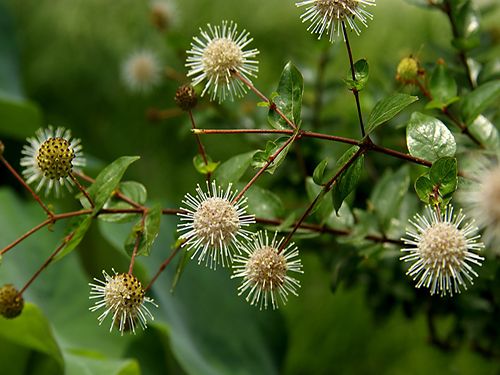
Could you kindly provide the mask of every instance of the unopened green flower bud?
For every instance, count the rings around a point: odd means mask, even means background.
[[[41,145],[38,151],[37,159],[39,168],[44,172],[44,176],[53,180],[58,180],[61,178],[66,178],[72,170],[72,161],[75,157],[75,153],[71,147],[71,143],[64,139],[59,137],[54,138],[50,138]]]
[[[396,79],[405,82],[412,81],[417,79],[419,73],[418,60],[411,56],[402,59],[398,65]]]
[[[24,301],[22,297],[12,284],[8,284],[3,286],[0,290],[0,315],[10,319],[18,316],[22,311],[24,305]]]
[[[178,107],[184,111],[188,111],[194,109],[197,103],[198,97],[195,91],[191,85],[184,85],[179,88],[176,93],[174,98],[176,103]]]

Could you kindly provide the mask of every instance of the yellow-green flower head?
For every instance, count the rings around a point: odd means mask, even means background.
[[[361,31],[359,27],[355,21],[358,20],[367,28],[367,19],[373,19],[373,16],[363,8],[367,6],[375,6],[375,0],[309,0],[296,3],[296,7],[307,6],[306,10],[301,16],[302,22],[310,21],[311,23],[307,30],[318,34],[319,40],[325,32],[329,37],[329,41],[333,43],[335,39],[335,35],[339,36],[341,32],[341,22],[347,23],[351,29],[355,31],[358,36]]]
[[[246,80],[250,82],[249,76],[256,76],[258,61],[251,60],[260,52],[256,49],[244,51],[244,49],[254,38],[249,38],[249,33],[244,30],[238,35],[237,30],[237,25],[232,22],[228,25],[227,21],[223,21],[221,26],[208,26],[210,34],[199,28],[203,39],[194,36],[195,43],[191,43],[192,49],[186,52],[190,55],[187,60],[186,67],[190,67],[187,77],[194,76],[192,85],[195,86],[205,80],[207,81],[201,96],[208,92],[210,99],[214,101],[217,95],[220,103],[229,95],[230,101],[234,100],[234,95],[241,97],[246,93],[246,85],[232,71],[238,72]]]
[[[483,243],[476,241],[481,237],[477,234],[478,228],[471,222],[461,226],[465,216],[460,209],[458,215],[453,215],[453,207],[449,204],[442,214],[434,209],[429,205],[427,209],[427,217],[417,214],[410,223],[415,227],[417,231],[407,230],[406,234],[410,237],[401,239],[407,245],[412,245],[412,247],[402,249],[403,252],[409,252],[409,254],[401,258],[401,260],[414,262],[407,272],[415,280],[420,277],[415,287],[419,288],[423,286],[429,288],[431,295],[439,292],[442,296],[447,294],[460,293],[460,286],[467,290],[466,279],[473,285],[472,276],[479,276],[472,268],[471,263],[480,266],[484,258],[473,252],[480,250],[484,247]]]
[[[145,296],[145,292],[142,288],[141,282],[134,276],[130,274],[118,274],[113,270],[114,274],[113,278],[103,271],[105,282],[95,278],[93,279],[101,285],[89,283],[92,288],[90,299],[97,298],[102,298],[102,300],[96,302],[94,306],[89,309],[93,312],[104,306],[105,310],[98,318],[100,325],[109,314],[111,314],[112,320],[110,331],[111,332],[114,326],[117,325],[122,335],[125,330],[130,329],[135,335],[135,327],[138,321],[143,330],[147,328],[147,318],[154,319],[151,313],[145,305],[145,303],[150,303],[156,306],[152,300]]]
[[[240,295],[248,291],[246,299],[252,305],[260,305],[260,309],[268,307],[270,298],[273,309],[278,308],[278,295],[284,305],[290,292],[297,297],[296,289],[300,287],[300,282],[287,274],[291,272],[303,273],[300,259],[290,260],[298,256],[298,248],[292,243],[280,252],[279,250],[284,238],[276,242],[277,232],[270,242],[267,233],[260,231],[247,243],[240,246],[244,254],[235,256],[233,268],[234,272],[232,278],[239,277],[243,277],[242,285],[238,288]]]
[[[397,79],[403,82],[410,82],[416,80],[418,77],[419,71],[418,60],[410,56],[411,57],[406,57],[402,59],[399,63],[397,67]]]
[[[71,192],[71,186],[75,183],[69,178],[69,174],[74,170],[79,171],[79,168],[86,166],[86,161],[83,157],[82,147],[80,144],[80,139],[71,139],[71,131],[59,126],[54,132],[53,126],[44,129],[40,129],[36,132],[37,138],[28,138],[29,145],[25,145],[22,152],[25,156],[20,161],[21,166],[26,167],[22,172],[28,184],[39,181],[36,187],[36,192],[40,191],[42,187],[46,185],[45,194],[47,196],[54,187],[56,196],[61,196],[60,186],[66,186]]]

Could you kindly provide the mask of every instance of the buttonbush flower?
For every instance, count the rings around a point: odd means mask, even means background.
[[[194,36],[195,43],[191,43],[192,49],[186,52],[190,55],[185,66],[190,68],[188,76],[193,76],[193,87],[206,79],[207,82],[201,96],[208,92],[212,101],[218,95],[220,104],[229,95],[230,101],[234,100],[234,95],[241,97],[246,91],[246,85],[231,71],[236,71],[245,79],[250,81],[249,76],[254,76],[258,70],[257,61],[251,60],[260,52],[256,49],[245,51],[243,50],[254,38],[248,38],[249,34],[245,29],[238,35],[236,30],[237,25],[232,22],[228,25],[227,21],[223,21],[221,27],[208,25],[210,34],[199,28],[203,39]]]
[[[481,237],[475,233],[479,230],[472,222],[461,225],[465,217],[461,209],[457,215],[453,215],[453,207],[449,204],[445,209],[443,214],[437,212],[429,205],[427,209],[427,217],[417,214],[411,222],[417,231],[407,230],[406,234],[410,237],[401,239],[407,245],[413,246],[400,250],[409,254],[399,259],[406,261],[415,261],[406,273],[415,279],[420,278],[415,287],[419,288],[423,286],[429,288],[431,295],[440,292],[442,296],[449,292],[451,296],[455,293],[460,293],[459,285],[467,289],[465,278],[473,285],[472,276],[478,276],[471,266],[473,264],[480,266],[484,258],[473,252],[480,250],[484,247],[483,243],[476,241]]]
[[[231,203],[237,192],[231,193],[231,183],[225,193],[213,180],[211,193],[207,182],[207,193],[203,192],[198,184],[196,198],[187,193],[183,202],[189,208],[180,208],[184,211],[179,214],[181,222],[178,226],[179,231],[187,231],[180,236],[187,240],[183,246],[187,246],[189,250],[194,250],[193,258],[198,254],[199,263],[206,259],[206,266],[210,262],[210,268],[221,262],[223,266],[232,262],[232,250],[238,250],[239,240],[237,236],[247,239],[250,232],[242,228],[256,222],[253,215],[245,215],[246,207],[246,198],[240,198],[236,204]]]
[[[232,278],[243,277],[242,285],[238,288],[240,296],[248,290],[247,300],[252,305],[260,305],[260,309],[268,307],[270,298],[273,309],[278,308],[278,301],[277,294],[284,305],[286,303],[288,294],[298,295],[296,291],[300,286],[300,282],[286,274],[290,271],[292,272],[303,273],[300,259],[290,260],[298,256],[298,249],[293,243],[288,245],[283,251],[278,252],[284,238],[277,242],[276,240],[277,232],[270,243],[267,232],[260,231],[254,235],[250,242],[240,246],[244,254],[235,256],[234,262],[240,265],[233,265],[234,273]]]
[[[45,129],[39,128],[36,133],[36,138],[28,138],[29,145],[25,145],[22,151],[23,156],[19,165],[26,167],[22,172],[28,184],[38,181],[38,184],[35,190],[39,192],[44,185],[46,185],[45,194],[47,196],[54,187],[56,196],[61,196],[60,186],[66,186],[71,192],[71,186],[75,183],[69,178],[69,174],[74,170],[79,171],[77,167],[85,167],[86,161],[82,156],[82,147],[80,144],[80,139],[75,139],[71,140],[71,131],[59,126],[54,132],[52,125]]]
[[[161,77],[161,65],[156,55],[150,51],[142,50],[134,53],[127,58],[123,64],[122,71],[122,76],[125,83],[130,90],[135,91],[141,91],[145,92],[149,91],[152,87],[158,83]]]
[[[475,162],[473,175],[478,182],[473,183],[463,188],[458,196],[466,209],[477,218],[476,221],[479,228],[484,229],[484,240],[496,254],[500,253],[498,246],[498,242],[500,239],[500,167],[498,164],[491,162],[486,159],[480,159]]]
[[[0,290],[0,315],[6,318],[11,319],[16,317],[20,315],[23,309],[24,305],[24,300],[17,290],[13,286],[12,284],[8,284],[3,286]]]
[[[311,23],[307,30],[319,34],[318,39],[320,39],[325,31],[328,36],[329,33],[329,39],[332,44],[335,38],[335,32],[339,36],[341,32],[341,22],[347,23],[353,31],[354,30],[358,36],[361,30],[355,21],[357,19],[367,28],[367,19],[371,20],[373,16],[363,8],[367,6],[375,6],[375,0],[309,0],[296,3],[296,7],[307,6],[306,10],[301,16],[302,22],[310,21]]]
[[[141,282],[134,276],[130,274],[118,274],[113,270],[115,274],[112,278],[103,270],[105,281],[94,278],[99,284],[88,283],[92,287],[90,299],[99,298],[103,298],[89,309],[93,312],[103,307],[106,309],[98,318],[100,325],[104,320],[108,314],[112,314],[111,332],[114,325],[117,325],[122,335],[125,330],[131,330],[135,335],[135,326],[138,321],[143,329],[147,328],[147,317],[154,321],[154,318],[144,303],[150,303],[156,306],[152,300],[145,296],[145,292],[142,288]]]

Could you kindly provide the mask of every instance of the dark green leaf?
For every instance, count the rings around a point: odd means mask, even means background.
[[[337,178],[331,188],[332,194],[333,204],[337,214],[345,198],[354,190],[360,175],[363,168],[364,155],[360,154]],[[335,171],[334,175],[343,167],[344,167],[351,158],[358,152],[359,148],[358,146],[353,146],[339,159],[335,167]]]
[[[124,156],[119,158],[106,167],[97,177],[92,185],[88,188],[87,192],[94,203],[93,215],[97,214],[109,198],[113,193],[121,179],[125,171],[131,163],[137,161],[140,157],[136,156],[132,157]],[[85,198],[81,198],[81,201],[85,208],[90,206]]]
[[[434,186],[432,182],[428,178],[424,176],[421,176],[416,179],[414,187],[417,194],[419,198],[422,202],[429,203],[431,194],[434,192]]]
[[[429,178],[433,185],[439,187],[439,191],[442,196],[445,196],[451,194],[456,191],[457,185],[457,162],[455,158],[447,156],[440,158],[434,162],[429,172]]]
[[[61,252],[54,258],[54,261],[58,260],[68,254],[77,247],[82,240],[90,226],[92,222],[93,218],[91,215],[82,215],[71,219],[74,224],[78,223],[78,227],[75,229],[74,234],[71,238],[66,244],[63,248]]]
[[[481,20],[481,16],[479,11],[476,5],[472,1],[468,1],[461,5],[457,13],[456,20],[456,26],[458,33],[459,37],[464,39],[466,41],[478,36],[480,28]]]
[[[289,141],[290,137],[285,136],[279,138],[274,141],[268,141],[266,145],[266,151],[259,151],[255,152],[251,160],[251,164],[254,169],[258,168],[262,168],[268,163],[271,158],[274,158],[273,162],[267,167],[266,172],[273,174],[278,166],[283,162],[287,154],[292,143],[291,141],[278,155],[275,155],[278,150],[285,145],[285,143]]]
[[[486,63],[479,74],[477,80],[479,85],[481,85],[489,81],[496,80],[500,79],[500,58],[496,58]]]
[[[285,67],[281,75],[277,90],[278,95],[271,100],[276,104],[276,106],[291,122],[297,126],[299,123],[301,113],[303,89],[304,89],[302,74],[291,61]],[[273,127],[277,129],[291,129],[291,126],[274,110],[270,110],[268,114],[268,120]]]
[[[442,60],[439,60],[432,74],[430,81],[430,92],[433,100],[445,105],[447,104],[449,100],[456,96],[457,92],[457,86],[455,80]]]
[[[428,116],[418,112],[414,112],[407,127],[407,144],[409,152],[412,156],[432,161],[436,160],[440,157],[445,156],[454,156],[456,149],[456,143],[452,134],[442,122],[434,117]]]
[[[142,219],[138,221],[132,230],[126,238],[124,248],[128,255],[132,256],[137,241],[137,237],[140,232],[140,237],[136,254],[136,256],[142,255],[149,256],[151,247],[159,232],[162,213],[161,203],[157,203],[151,207],[142,226]]]
[[[193,159],[193,164],[196,170],[200,173],[205,175],[206,174],[215,170],[220,163],[221,162],[213,162],[209,155],[205,155],[206,157],[207,163],[205,163],[205,160],[201,154],[197,154]]]
[[[313,181],[318,185],[322,185],[322,181],[324,173],[328,160],[328,158],[326,158],[318,164],[313,173]]]
[[[236,184],[242,176],[250,165],[250,163],[255,152],[251,151],[246,153],[240,154],[232,157],[226,161],[221,164],[212,175],[213,180],[216,181],[219,186],[226,187],[231,183]]]
[[[324,196],[326,195],[327,191],[327,187],[323,186],[319,186],[312,181],[314,180],[310,177],[307,177],[305,181],[305,186],[308,199],[311,204],[318,196],[319,196],[309,214],[310,215],[316,214],[320,219],[321,221],[326,220],[333,210],[333,205],[331,199],[324,200]]]
[[[81,353],[76,354],[73,352],[64,354],[67,362],[67,370],[65,375],[96,375],[100,374],[113,375],[141,375],[141,368],[137,359],[132,359],[128,358],[124,359],[116,358],[96,358],[94,352],[90,355],[81,355]]]
[[[369,77],[369,66],[366,59],[359,59],[354,65],[355,79],[346,79],[342,78],[347,85],[351,88],[355,89],[360,92],[366,85]],[[352,77],[352,75],[349,71],[348,77]]]
[[[34,136],[36,131],[41,125],[41,118],[42,116],[39,107],[33,103],[25,100],[1,95],[0,92],[0,117],[2,120],[0,123],[0,129],[2,134],[22,140],[28,135]]]
[[[407,94],[396,93],[378,101],[370,114],[366,126],[366,135],[370,134],[374,129],[383,123],[389,120],[406,107],[412,103],[418,100],[418,96],[411,96]]]
[[[468,126],[485,110],[493,103],[500,94],[500,80],[487,82],[465,96],[462,103],[460,110],[461,115],[465,122],[465,125]]]
[[[246,191],[245,195],[248,200],[248,213],[253,214],[259,218],[272,219],[281,219],[284,215],[285,212],[283,204],[280,198],[275,194],[254,184]]]
[[[147,199],[147,192],[145,186],[140,183],[133,181],[127,181],[123,182],[120,182],[117,188],[121,194],[132,201],[144,206]],[[137,219],[140,214],[130,213],[114,213],[112,214],[100,214],[98,218],[108,222],[121,223],[129,222]],[[122,199],[113,196],[104,204],[103,209],[131,209],[135,207]]]
[[[175,274],[173,278],[172,285],[170,292],[173,293],[175,288],[178,283],[183,272],[191,257],[190,253],[187,251],[187,247],[185,248],[180,250],[181,254],[178,261]]]

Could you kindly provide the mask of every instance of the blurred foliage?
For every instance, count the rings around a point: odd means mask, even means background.
[[[345,237],[299,230],[295,236],[304,266],[299,298],[293,298],[278,311],[259,311],[237,296],[237,284],[224,269],[214,272],[189,261],[174,294],[170,294],[175,270],[171,264],[149,291],[159,307],[152,310],[155,319],[147,330],[134,336],[108,332],[108,320],[99,327],[96,314],[89,313],[88,284],[104,270],[126,270],[128,262],[125,247],[133,242],[137,216],[97,222],[89,216],[82,230],[86,235],[75,250],[46,269],[24,294],[27,305],[19,320],[0,320],[0,363],[20,363],[24,366],[1,367],[11,374],[289,374],[498,374],[500,343],[497,320],[499,309],[498,262],[486,260],[473,287],[455,298],[429,296],[428,290],[415,290],[396,245],[366,240],[371,234],[399,240],[429,187],[421,176],[428,170],[381,154],[371,154],[364,159],[364,169],[350,171],[346,190],[336,191],[335,206],[329,196],[307,222],[353,232]],[[259,72],[254,84],[267,96],[286,83],[281,77],[304,77],[302,113],[291,111],[294,118],[303,120],[303,129],[359,139],[356,105],[344,82],[351,78],[344,43],[333,44],[309,34],[299,18],[302,11],[288,0],[242,2],[187,0],[174,2],[178,11],[170,33],[161,34],[149,25],[148,3],[129,0],[3,0],[0,4],[0,137],[6,147],[5,156],[17,170],[22,146],[38,127],[49,124],[69,128],[82,142],[88,162],[87,174],[95,178],[101,170],[122,155],[140,155],[141,159],[123,168],[126,192],[152,207],[178,208],[183,196],[205,180],[192,163],[198,149],[188,116],[174,110],[164,119],[152,122],[149,109],[172,110],[177,87],[188,82],[184,65],[191,39],[204,25],[230,19],[251,33],[253,48],[259,48]],[[370,9],[375,19],[351,43],[361,76],[369,78],[361,93],[361,107],[366,119],[374,117],[368,129],[374,142],[406,153],[407,141],[411,155],[431,159],[463,156],[473,143],[452,126],[440,110],[462,97],[460,114],[472,133],[492,150],[498,150],[498,109],[500,38],[498,3],[453,0],[457,19],[481,22],[481,29],[461,27],[454,37],[445,15],[424,1],[387,0]],[[302,213],[337,169],[336,163],[351,151],[348,145],[302,138],[300,148],[290,147],[287,157],[273,175],[264,174],[247,193],[250,212],[269,220],[282,220],[289,225]],[[249,180],[254,173],[249,167],[254,151],[265,149],[263,159],[284,140],[266,135],[224,135],[202,136],[203,143],[214,163],[222,162],[213,174],[224,185]],[[0,169],[0,234],[2,248],[44,220],[44,215],[26,191],[13,192],[21,187],[2,165]],[[217,105],[202,97],[194,114],[198,128],[268,128],[268,111],[255,105],[261,99],[251,92],[242,99]],[[0,271],[0,282],[24,285],[54,250],[63,234],[63,224],[57,223],[53,233],[44,229],[4,256]],[[124,59],[139,48],[155,51],[166,69],[160,85],[146,93],[131,93],[120,78]],[[151,257],[141,259],[135,270],[144,285],[173,250],[176,216],[156,217],[150,225],[160,234],[151,248]],[[436,102],[431,104],[415,86],[403,86],[394,79],[399,60],[412,54],[425,70]],[[404,132],[408,122],[408,133],[422,125],[445,129],[441,139],[432,144]],[[457,54],[466,50],[480,89],[467,95],[468,84]],[[81,208],[71,195],[54,203],[57,213]],[[103,206],[118,181],[105,189],[99,201]],[[388,100],[394,110],[396,99],[400,108],[388,114],[384,109]],[[419,176],[422,183],[414,193],[411,186]],[[421,98],[407,109],[416,94]],[[148,250],[154,234],[146,240]],[[479,116],[488,109],[490,117]],[[436,153],[435,146],[447,145]]]

